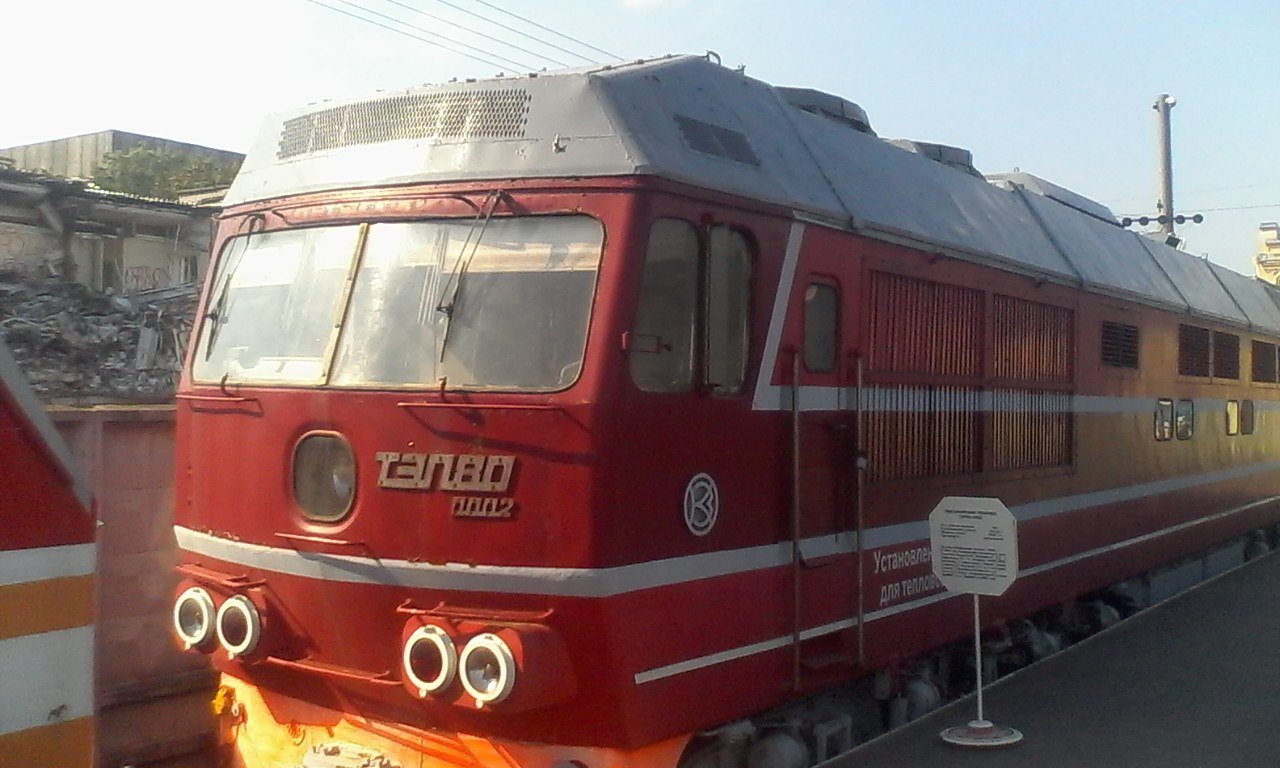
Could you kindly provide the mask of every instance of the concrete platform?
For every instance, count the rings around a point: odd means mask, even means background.
[[[1280,552],[1249,564],[1135,616],[1117,626],[988,688],[984,694],[987,719],[1023,731],[1024,741],[1008,748],[966,749],[945,744],[938,735],[944,728],[968,723],[977,711],[971,696],[824,764],[828,768],[969,768],[1067,768],[1113,768],[1130,767],[1193,768],[1280,765]]]

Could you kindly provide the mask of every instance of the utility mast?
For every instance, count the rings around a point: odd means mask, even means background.
[[[1166,236],[1174,236],[1174,219],[1171,138],[1170,111],[1176,104],[1176,100],[1167,94],[1160,94],[1153,106],[1158,116],[1158,128],[1160,152],[1160,172],[1161,194],[1158,211],[1161,230]]]
[[[1198,213],[1190,216],[1176,215],[1174,211],[1173,193],[1170,112],[1177,100],[1166,94],[1161,94],[1152,106],[1158,116],[1157,126],[1160,161],[1160,195],[1155,216],[1145,215],[1124,217],[1119,221],[1124,228],[1137,224],[1144,227],[1153,222],[1157,223],[1164,242],[1173,247],[1178,247],[1182,241],[1174,233],[1174,226],[1189,221],[1198,224],[1204,220],[1203,215]],[[1150,236],[1156,233],[1146,233]]]

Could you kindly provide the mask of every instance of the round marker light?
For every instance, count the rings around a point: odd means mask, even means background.
[[[172,618],[175,631],[185,650],[206,645],[213,639],[214,633],[215,604],[207,591],[199,587],[191,587],[181,593],[174,603]]]
[[[416,629],[405,642],[402,654],[402,667],[406,677],[422,698],[446,688],[455,678],[458,668],[458,655],[451,638],[442,628],[434,625],[426,625]]]
[[[500,702],[509,696],[515,682],[516,668],[514,656],[505,641],[496,635],[485,633],[476,636],[469,641],[462,652],[459,662],[462,686],[475,699],[477,707]]]
[[[338,522],[350,512],[356,490],[356,471],[354,454],[344,438],[334,433],[310,433],[301,439],[295,447],[293,457],[292,487],[294,499],[306,517],[319,522]]]
[[[261,620],[257,609],[249,599],[242,595],[236,595],[224,602],[218,610],[216,621],[216,632],[220,643],[231,659],[250,653],[255,649],[261,636]]]

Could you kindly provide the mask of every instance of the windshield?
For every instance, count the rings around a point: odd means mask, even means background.
[[[441,220],[334,227],[250,234],[231,239],[224,249],[194,354],[193,377],[202,382],[221,381],[357,386],[444,387],[561,390],[578,378],[603,238],[601,224],[587,216],[545,216],[489,220]]]

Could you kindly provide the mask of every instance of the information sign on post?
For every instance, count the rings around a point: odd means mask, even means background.
[[[935,508],[929,518],[933,572],[947,589],[958,593],[995,596],[1003,594],[1015,580],[1018,569],[1018,557],[1016,519],[1000,499],[987,497],[946,497]]]
[[[1023,738],[1018,730],[996,725],[985,719],[983,708],[983,681],[980,630],[979,595],[1000,596],[1011,586],[1018,572],[1017,521],[1000,499],[988,497],[946,497],[936,506],[929,517],[932,568],[935,575],[948,590],[973,595],[974,636],[977,707],[977,719],[965,725],[946,729],[940,734],[945,741],[962,746],[998,746],[1016,743]]]

